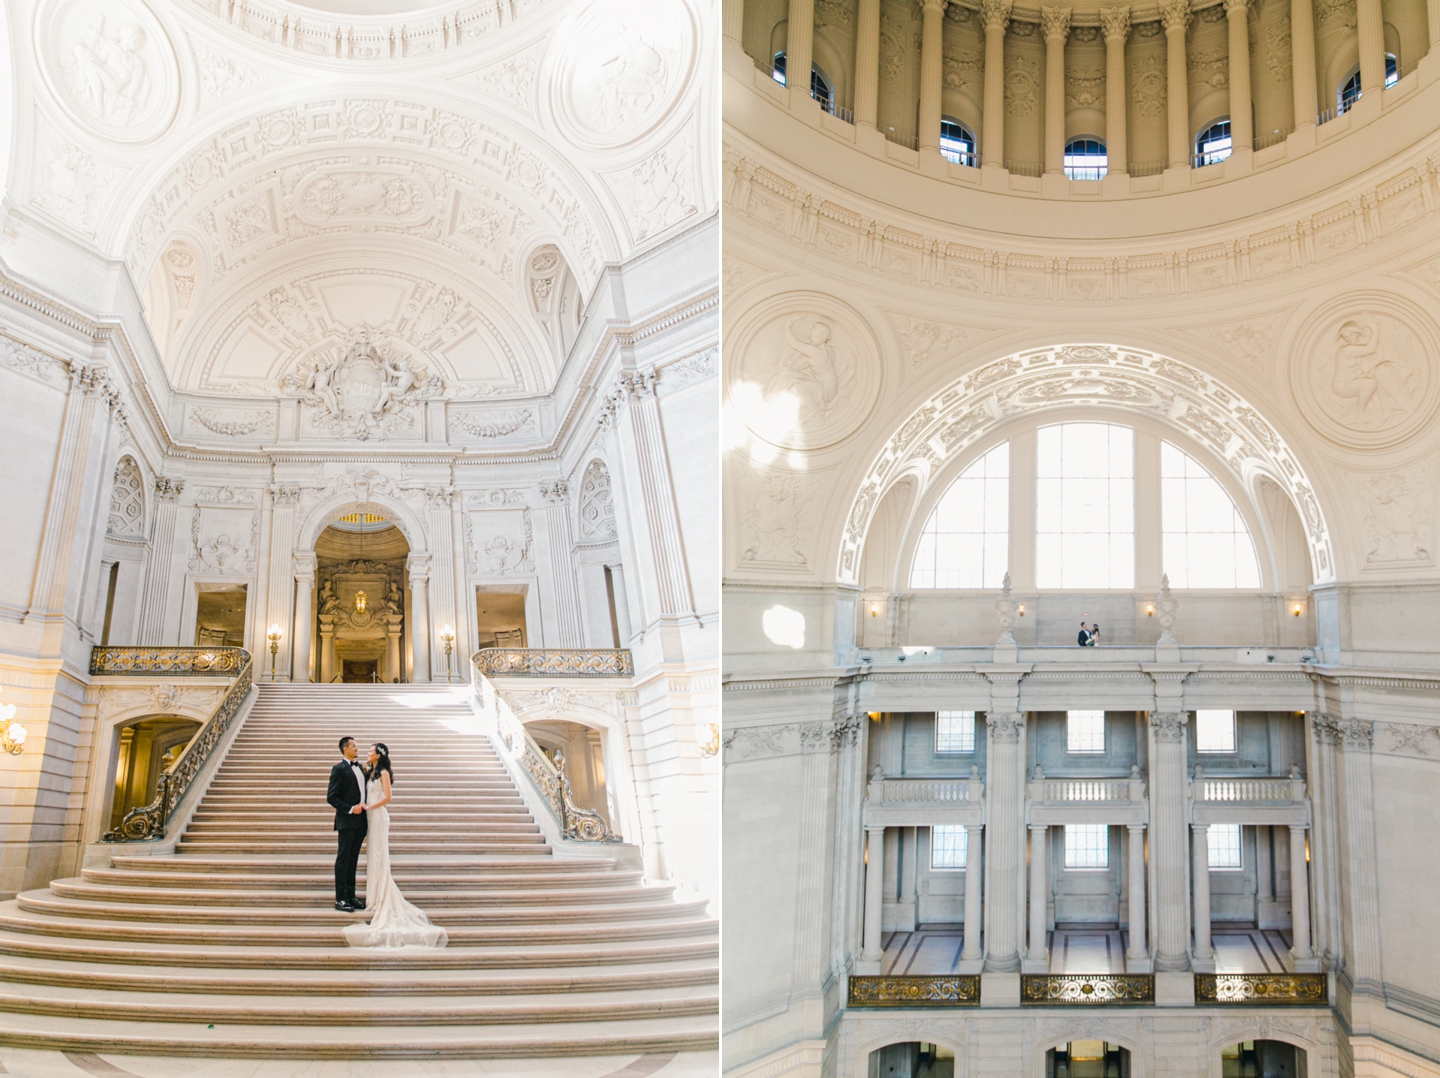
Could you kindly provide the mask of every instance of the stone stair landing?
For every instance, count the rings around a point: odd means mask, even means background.
[[[718,1044],[718,929],[701,902],[677,902],[669,885],[651,883],[610,859],[558,859],[468,707],[461,687],[266,684],[172,855],[151,857],[118,843],[111,864],[0,903],[0,1012],[10,1012],[6,1044],[82,1051],[245,1058],[506,1058],[713,1050]],[[340,735],[388,743],[397,776],[390,817],[393,873],[404,893],[450,934],[446,949],[367,950],[347,947],[340,929],[367,916],[333,911],[334,815],[324,798]]]

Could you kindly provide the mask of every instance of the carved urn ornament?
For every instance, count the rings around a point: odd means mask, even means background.
[[[1012,630],[1018,607],[1017,601],[1013,598],[1010,575],[1007,570],[1003,578],[1001,594],[994,604],[1001,632],[998,644],[1013,646],[1016,642],[1013,637]]]
[[[1159,643],[1175,645],[1176,641],[1171,632],[1178,610],[1178,601],[1173,597],[1168,580],[1168,574],[1163,574],[1162,583],[1155,605],[1156,616],[1162,630]]]

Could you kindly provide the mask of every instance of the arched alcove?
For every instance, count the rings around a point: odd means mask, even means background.
[[[887,1044],[869,1050],[864,1071],[865,1078],[956,1078],[956,1051],[951,1047],[931,1041],[906,1041]]]
[[[155,716],[129,722],[115,730],[117,754],[114,789],[108,827],[115,828],[130,810],[150,803],[156,795],[156,785],[162,773],[170,768],[202,725],[198,720],[177,716]]]

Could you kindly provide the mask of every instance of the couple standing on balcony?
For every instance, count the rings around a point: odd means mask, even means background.
[[[1082,620],[1078,635],[1077,644],[1082,647],[1097,646],[1100,631],[1097,623],[1093,623],[1087,627],[1086,623]]]
[[[335,810],[334,828],[339,841],[335,868],[336,910],[348,913],[366,910],[367,902],[356,897],[356,874],[361,843],[368,841],[367,870],[367,898],[372,904],[370,921],[348,924],[342,931],[349,946],[390,948],[408,946],[445,947],[447,931],[431,924],[426,914],[405,899],[391,876],[388,844],[389,822],[387,805],[391,802],[393,774],[387,745],[376,743],[370,751],[367,768],[360,765],[354,737],[343,737],[338,744],[343,758],[332,767],[326,799]]]

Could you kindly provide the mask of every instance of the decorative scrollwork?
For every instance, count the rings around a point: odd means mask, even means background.
[[[627,649],[506,649],[496,648],[479,650],[472,659],[480,674],[492,677],[630,677],[635,673],[631,652]]]
[[[244,655],[244,662],[235,681],[221,700],[215,711],[168,771],[162,773],[157,783],[157,797],[150,804],[132,809],[123,819],[118,827],[103,833],[102,842],[142,841],[163,838],[169,821],[205,765],[250,691],[252,683],[252,665],[249,654],[240,649],[223,649]],[[204,649],[176,649],[199,651]]]
[[[980,1001],[980,977],[976,975],[905,975],[901,976],[853,976],[849,977],[848,1007],[913,1007],[978,1006]]]
[[[92,648],[89,671],[92,676],[109,675],[152,676],[229,676],[237,673],[250,662],[250,654],[240,647],[177,647],[161,648],[108,646]]]
[[[1105,974],[1047,974],[1043,975],[1021,975],[1021,1005],[1050,1004],[1105,1005],[1153,1005],[1155,1001],[1155,984],[1153,975]]]
[[[1328,1006],[1328,986],[1327,975],[1320,973],[1297,973],[1293,974],[1195,974],[1195,994],[1197,1003],[1254,1005],[1265,1004]]]
[[[598,812],[580,807],[574,803],[572,789],[565,772],[565,763],[563,754],[556,753],[555,766],[561,792],[563,834],[567,838],[579,841],[614,843],[622,840],[610,830],[608,825]]]

